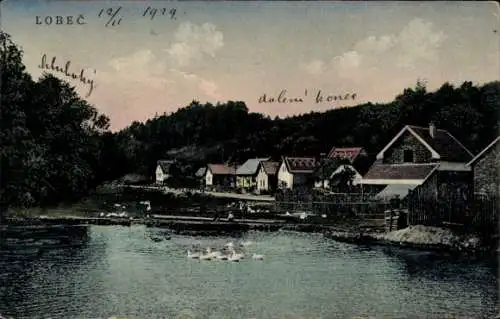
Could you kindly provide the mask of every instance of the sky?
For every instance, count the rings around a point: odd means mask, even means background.
[[[206,102],[244,101],[251,111],[279,117],[354,105],[366,102],[388,102],[408,87],[414,87],[418,79],[426,81],[429,90],[435,90],[447,81],[457,86],[466,81],[479,84],[500,79],[499,49],[500,45],[499,8],[494,2],[348,2],[224,1],[68,1],[4,0],[1,4],[2,28],[24,52],[24,64],[36,80],[44,72],[49,72],[75,86],[77,92],[110,118],[112,130],[120,130],[135,121],[144,121],[157,115],[173,112],[195,100]],[[55,56],[55,65],[64,68],[69,60],[68,74],[85,75],[83,80],[49,68]],[[56,24],[58,15],[70,18],[73,24]],[[114,13],[119,24],[104,26]],[[349,99],[332,98],[349,94]],[[41,62],[44,54],[47,62]]]

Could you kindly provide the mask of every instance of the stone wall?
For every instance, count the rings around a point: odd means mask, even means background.
[[[499,195],[499,172],[500,162],[499,143],[497,143],[496,147],[493,147],[476,162],[474,166],[474,193],[485,193],[491,195]]]
[[[414,154],[414,159],[415,163],[426,163],[431,162],[431,152],[416,138],[409,132],[405,132],[384,154],[384,164],[396,164],[403,163],[404,157],[404,150],[413,150]]]

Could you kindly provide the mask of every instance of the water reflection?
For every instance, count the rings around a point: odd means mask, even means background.
[[[27,309],[37,307],[44,307],[43,303],[44,297],[37,294],[42,286],[50,286],[52,282],[56,282],[61,270],[65,267],[70,268],[75,264],[83,264],[87,254],[81,252],[87,250],[90,238],[88,226],[51,226],[47,227],[35,226],[19,226],[15,227],[7,227],[0,230],[1,237],[0,246],[0,313],[4,313],[2,308],[11,309],[10,314],[16,318],[23,315]],[[48,295],[45,299],[53,297],[55,295]],[[38,301],[33,304],[33,298]]]
[[[425,290],[425,294],[443,302],[443,308],[449,308],[448,315],[457,309],[462,302],[462,298],[467,299],[469,304],[488,305],[492,309],[498,309],[497,279],[498,275],[498,261],[490,258],[476,258],[466,257],[462,255],[394,248],[383,248],[382,251],[388,256],[401,264],[402,274],[406,275],[405,284],[408,288],[418,286],[417,291]],[[453,291],[459,292],[461,297],[457,298]],[[477,318],[483,318],[483,314],[476,313]]]
[[[391,248],[386,247],[381,249],[385,254],[395,260],[400,261],[409,277],[414,277],[425,276],[429,279],[439,280],[454,279],[461,280],[469,276],[480,277],[489,280],[496,278],[498,271],[498,261],[492,258],[483,258],[460,255],[460,254],[441,253],[429,251],[418,251],[409,249]],[[466,271],[471,267],[476,267],[476,271],[472,273]]]
[[[430,253],[374,247],[365,247],[332,241],[317,235],[286,232],[267,233],[249,232],[239,237],[231,236],[195,237],[172,234],[167,230],[134,226],[130,227],[90,226],[10,231],[7,243],[3,242],[0,260],[0,313],[20,318],[108,318],[114,315],[127,318],[175,318],[187,310],[197,318],[282,318],[286,316],[308,318],[351,318],[357,316],[371,316],[379,318],[443,318],[445,313],[456,313],[475,318],[490,317],[497,305],[496,295],[496,266],[483,261],[472,262]],[[194,245],[202,247],[223,247],[227,242],[246,243],[241,249],[248,254],[257,253],[267,256],[263,262],[245,258],[239,263],[191,260],[186,257],[186,249]],[[43,249],[33,255],[13,252],[36,246]]]
[[[13,258],[17,260],[24,259],[39,258],[45,253],[60,249],[59,253],[71,252],[75,249],[84,249],[88,243],[89,239],[88,230],[88,226],[28,226],[24,227],[20,226],[14,227],[6,227],[0,230],[1,237],[0,244],[0,256],[2,260]]]

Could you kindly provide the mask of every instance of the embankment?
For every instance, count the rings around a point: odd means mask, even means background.
[[[413,226],[387,233],[378,233],[368,230],[363,230],[355,225],[346,224],[338,225],[330,225],[306,223],[291,223],[285,220],[271,219],[237,219],[230,221],[223,219],[215,221],[211,218],[203,217],[175,216],[156,216],[151,218],[108,218],[67,216],[11,217],[7,219],[7,225],[13,226],[42,225],[113,225],[130,226],[134,224],[143,224],[149,227],[156,227],[167,228],[178,234],[204,236],[237,233],[252,231],[290,231],[323,233],[326,238],[344,242],[367,245],[383,245],[428,250],[473,253],[479,252],[490,253],[496,253],[499,244],[495,241],[489,243],[479,236],[472,234],[461,234],[445,228],[422,226]]]
[[[106,218],[90,217],[68,216],[59,216],[55,217],[43,216],[37,217],[8,217],[6,220],[6,225],[11,226],[41,226],[45,225],[49,226],[58,225],[65,225],[69,226],[82,225],[111,225],[130,226],[134,223],[141,223],[141,220],[133,220],[122,218]]]
[[[354,232],[334,231],[326,232],[325,237],[339,241],[359,244],[374,245],[384,245],[418,249],[439,251],[472,253],[477,252],[488,252],[495,253],[498,245],[486,244],[482,238],[474,234],[460,234],[445,228],[417,225],[387,233],[372,233]]]

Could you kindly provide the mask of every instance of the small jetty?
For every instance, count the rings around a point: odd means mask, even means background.
[[[277,218],[277,219],[264,218],[248,219],[241,218],[237,219],[232,219],[222,218],[215,220],[209,217],[169,215],[149,215],[146,217],[90,217],[68,216],[51,217],[47,216],[31,217],[13,217],[7,218],[7,225],[12,226],[66,226],[89,225],[109,225],[122,226],[143,225],[154,228],[167,228],[178,234],[185,234],[208,235],[252,231],[280,231],[319,232],[330,230],[338,227],[323,224],[301,223],[290,220]]]
[[[151,227],[168,228],[178,233],[194,232],[203,233],[207,232],[212,233],[224,233],[243,232],[252,230],[261,231],[277,231],[286,225],[284,221],[276,220],[248,220],[244,219],[234,220],[220,220],[214,221],[213,218],[176,216],[167,216],[155,215],[155,216],[146,220],[146,226]]]

